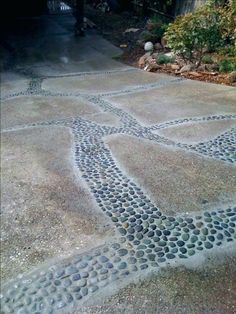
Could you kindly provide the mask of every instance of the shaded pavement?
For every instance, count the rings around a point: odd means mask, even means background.
[[[16,31],[5,35],[1,49],[3,63],[1,79],[2,170],[1,273],[3,281],[1,300],[3,313],[206,313],[236,313],[235,263],[236,215],[236,93],[235,88],[180,79],[162,74],[153,74],[125,66],[113,59],[122,52],[103,39],[93,30],[89,30],[85,38],[73,38],[73,20],[69,14],[48,16],[20,21]]]

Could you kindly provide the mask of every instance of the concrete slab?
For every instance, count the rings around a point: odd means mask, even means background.
[[[104,39],[99,36],[93,31],[87,32],[84,38],[74,36],[74,30],[68,31],[62,26],[56,23],[51,20],[45,19],[43,23],[28,25],[28,28],[36,30],[34,33],[30,32],[24,35],[19,32],[18,36],[5,38],[6,43],[13,51],[17,51],[14,61],[17,69],[28,69],[36,75],[40,76],[55,75],[60,75],[65,73],[117,69],[127,67],[111,58],[121,55],[122,51]],[[49,30],[45,31],[48,26]]]
[[[122,135],[113,135],[105,139],[107,147],[103,145],[104,136],[117,132],[149,136],[149,131],[134,123],[133,118],[111,107],[113,114],[102,112],[99,104],[93,105],[77,97],[33,96],[40,91],[40,82],[34,79],[41,75],[43,88],[52,91],[71,93],[81,91],[88,96],[94,93],[102,93],[100,106],[110,107],[104,94],[116,91],[124,96],[110,97],[115,106],[123,108],[142,123],[148,125],[185,117],[235,113],[235,88],[190,81],[173,82],[173,77],[139,71],[112,71],[127,70],[126,66],[111,59],[121,51],[109,44],[92,31],[87,32],[85,38],[75,38],[73,34],[74,19],[56,16],[36,19],[26,22],[27,32],[23,28],[7,38],[3,67],[14,69],[31,77],[31,95],[9,99],[3,103],[3,128],[36,122],[79,116],[105,125],[119,125],[115,114],[120,115],[125,124],[118,128],[100,128],[95,125],[77,120],[73,131],[76,135],[76,151],[72,152],[74,144],[70,130],[62,126],[5,131],[2,136],[2,250],[2,280],[7,281],[2,290],[1,301],[4,313],[31,313],[44,311],[69,314],[73,305],[75,313],[206,313],[213,311],[217,313],[233,313],[235,309],[235,254],[230,255],[230,249],[235,250],[235,220],[236,178],[234,158],[230,159],[232,165],[189,152]],[[161,131],[172,138],[194,141],[209,137],[228,128],[232,122],[221,122],[169,128]],[[220,146],[225,154],[233,152],[234,138],[230,133],[214,144]],[[19,83],[11,83],[9,90],[21,91],[25,86],[19,77]],[[203,269],[168,268],[179,265],[197,265],[201,261]],[[75,74],[83,71],[92,73],[70,77],[64,74]],[[103,300],[112,294],[116,295],[101,305],[100,296]],[[139,92],[130,92],[129,87],[141,87]],[[82,310],[86,303],[96,305]],[[213,262],[210,270],[206,269],[209,261]],[[90,194],[84,179],[92,189]],[[127,289],[118,290],[133,282]],[[23,271],[27,271],[22,277],[17,275]],[[175,214],[191,211],[188,215]],[[149,83],[157,83],[155,89]],[[155,204],[164,212],[157,211]],[[219,252],[219,267],[216,261]],[[116,234],[109,222],[116,228]],[[144,280],[137,284],[139,277]],[[84,174],[82,178],[78,169]]]
[[[156,124],[157,123],[180,118],[200,116],[229,113],[236,113],[236,92],[235,88],[212,84],[208,84],[195,81],[186,80],[181,82],[168,85],[159,88],[132,94],[119,96],[110,98],[113,104],[124,109],[138,119],[142,123],[146,125]]]
[[[45,80],[42,85],[44,89],[49,89],[53,91],[82,92],[91,94],[98,93],[117,91],[121,90],[128,89],[133,86],[139,86],[144,84],[157,83],[162,80],[171,80],[170,76],[160,74],[158,76],[152,73],[147,73],[143,71],[138,71],[133,72],[129,72],[113,73],[108,75],[104,75],[91,77],[92,76],[84,77],[67,77],[62,80],[59,78]],[[129,99],[133,96],[123,96]]]
[[[38,45],[37,55],[39,54],[39,63],[32,59],[36,52],[37,51],[30,52],[29,57],[24,59],[26,63],[23,66],[33,67],[35,75],[47,76],[48,75],[59,75],[69,73],[92,71],[107,70],[122,68],[126,66],[110,58],[113,54],[113,58],[121,53],[117,47],[117,49],[105,40],[103,40],[100,48],[100,42],[98,42],[98,46],[94,48],[90,43],[97,44],[98,36],[89,33],[85,38],[76,38],[71,34],[67,34],[54,37],[44,38]],[[43,50],[43,55],[39,52]],[[43,59],[44,64],[40,64]],[[105,49],[106,54],[102,53]]]
[[[163,129],[158,130],[153,132],[154,134],[158,134],[173,140],[177,142],[180,142],[192,144],[198,143],[202,141],[207,141],[220,135],[225,132],[231,128],[236,126],[236,120],[223,120],[221,121],[210,121],[204,122],[192,123],[185,125],[174,126]]]
[[[134,138],[130,136],[120,135],[106,137],[106,142],[117,162],[129,177],[133,178],[151,198],[158,207],[164,212],[168,214],[175,214],[179,212],[188,212],[197,211],[220,207],[226,204],[235,202],[236,198],[236,171],[235,167],[221,162],[205,158],[195,154],[180,150],[151,143],[145,140]]]
[[[1,75],[1,97],[4,97],[10,94],[17,93],[26,90],[28,87],[29,79],[28,81],[25,77],[13,72],[2,72]]]
[[[102,113],[100,108],[74,97],[55,97],[25,96],[12,98],[2,102],[1,107],[1,120],[2,128],[7,128],[36,122],[47,121],[56,119],[60,119],[77,116],[85,117],[90,120],[105,122],[105,124],[113,124],[118,125],[118,121],[117,118],[108,113],[104,114]]]
[[[96,205],[73,162],[73,138],[68,128],[55,128],[51,127],[4,133],[2,137],[2,193],[1,202],[2,206],[1,229],[1,276],[4,281],[14,277],[18,274],[25,271],[54,257],[63,257],[71,255],[80,250],[87,250],[92,247],[102,244],[112,234],[112,230],[108,222]]]
[[[117,314],[121,313],[128,314],[150,314],[159,313],[163,314],[216,313],[234,313],[236,308],[236,255],[225,254],[225,257],[220,259],[216,255],[209,258],[204,267],[193,269],[179,268],[162,270],[159,274],[152,274],[145,280],[127,286],[114,295],[106,299],[101,298],[96,302],[99,304],[88,305],[79,311],[83,314],[104,314],[102,313]],[[78,311],[71,311],[70,314],[76,314]]]

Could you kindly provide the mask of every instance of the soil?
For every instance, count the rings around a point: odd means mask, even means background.
[[[91,6],[87,6],[86,11],[86,17],[95,23],[96,28],[103,36],[105,38],[116,46],[120,47],[123,51],[123,55],[118,59],[122,62],[131,66],[138,67],[138,62],[141,56],[145,54],[143,47],[138,42],[141,32],[145,30],[145,27],[148,17],[137,16],[130,12],[116,13],[111,12],[105,13],[98,9],[96,9]],[[236,82],[230,82],[228,73],[208,72],[198,72],[198,76],[195,72],[188,72],[180,74],[165,65],[161,65],[154,71],[158,73],[164,73],[175,76],[182,76],[190,79],[227,85],[236,86]]]
[[[145,28],[147,18],[135,15],[129,12],[125,12],[117,14],[115,13],[103,13],[101,10],[95,9],[91,6],[87,6],[86,11],[86,17],[95,23],[97,29],[102,35],[105,38],[116,46],[121,48],[124,53],[119,59],[126,64],[138,67],[138,60],[144,53],[143,47],[141,47],[137,44],[140,34]],[[134,29],[138,31],[126,31],[131,29]]]

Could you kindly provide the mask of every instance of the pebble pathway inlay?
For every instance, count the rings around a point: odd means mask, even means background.
[[[37,269],[33,272],[21,276],[5,285],[1,294],[2,313],[15,313],[19,314],[36,313],[54,313],[66,307],[68,312],[71,305],[79,307],[81,303],[99,290],[117,280],[122,279],[127,282],[138,272],[159,269],[160,265],[167,265],[172,261],[180,261],[209,250],[219,247],[236,240],[236,207],[206,211],[196,214],[188,215],[166,216],[151,201],[138,185],[128,178],[118,167],[110,151],[103,141],[103,137],[112,134],[126,134],[147,139],[161,144],[174,146],[178,148],[193,151],[228,162],[235,163],[235,128],[210,141],[193,145],[179,144],[151,132],[171,125],[205,120],[234,119],[236,115],[226,115],[198,118],[183,119],[172,121],[149,128],[142,126],[130,115],[106,101],[100,96],[82,95],[86,100],[119,117],[121,126],[117,127],[103,126],[78,117],[52,121],[47,121],[19,127],[19,129],[55,125],[68,127],[72,129],[75,143],[74,151],[76,164],[101,210],[108,216],[116,228],[116,238],[111,240],[111,243],[49,266]],[[42,78],[31,79],[27,93],[29,95],[35,94],[48,95],[56,94],[41,89]],[[2,131],[17,130],[17,126]]]

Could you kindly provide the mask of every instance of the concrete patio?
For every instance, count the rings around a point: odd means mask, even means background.
[[[74,38],[73,33],[73,20],[70,14],[46,16],[20,23],[18,32],[5,37],[1,49],[3,60],[1,79],[1,164],[2,168],[1,261],[2,293],[1,298],[1,313],[185,313],[236,313],[236,88],[180,79],[162,74],[153,74],[129,67],[114,60],[122,51],[101,38],[93,29],[83,38]]]

